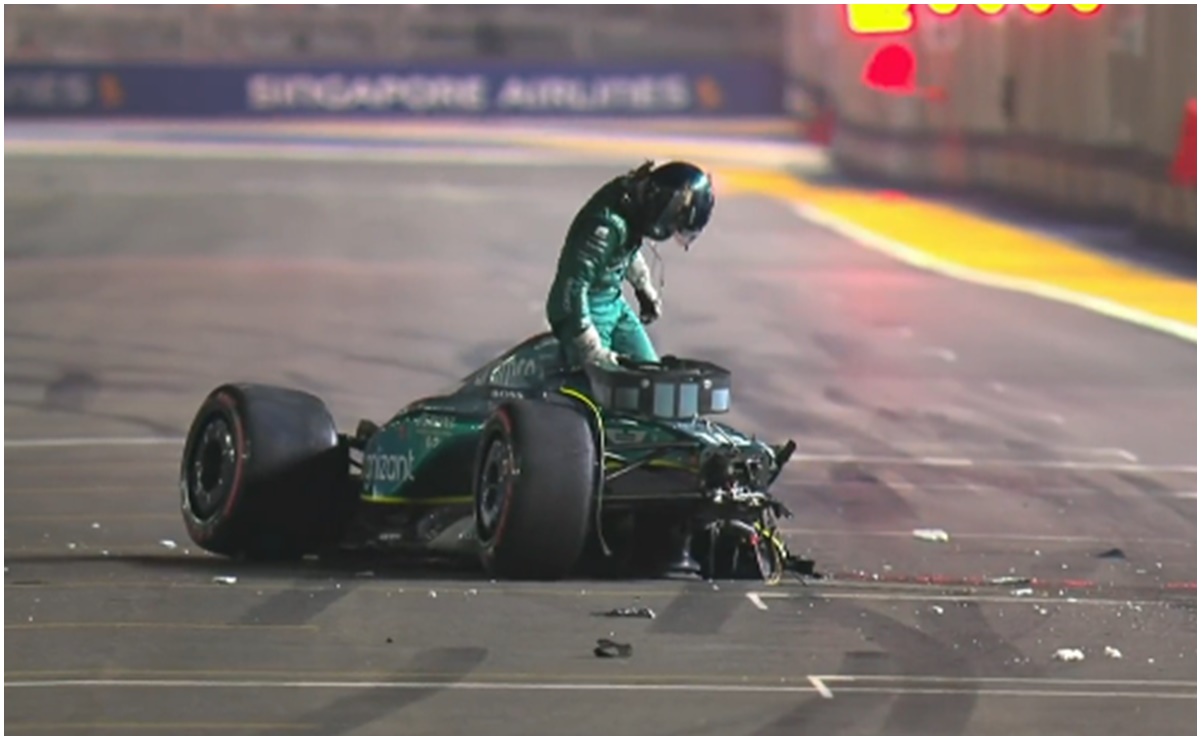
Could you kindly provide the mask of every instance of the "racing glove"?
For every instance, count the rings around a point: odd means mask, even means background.
[[[639,303],[640,317],[644,324],[650,324],[662,316],[662,301],[652,293],[636,290],[635,293]]]
[[[594,326],[590,325],[584,331],[573,339],[576,350],[585,363],[606,366],[618,366],[618,354],[602,344],[599,334]]]
[[[640,251],[631,262],[627,275],[628,280],[634,288],[639,305],[640,318],[644,324],[650,324],[662,316],[662,302],[654,285],[649,268],[643,255]]]

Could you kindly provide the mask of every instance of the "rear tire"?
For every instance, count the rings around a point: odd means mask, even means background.
[[[335,422],[322,401],[309,393],[267,385],[234,384],[219,386],[205,399],[194,419],[186,440],[180,472],[181,508],[190,539],[206,550],[224,556],[257,559],[291,559],[315,552],[336,541],[349,518],[354,501],[350,485],[348,452],[339,440]]]
[[[481,548],[481,561],[489,574],[510,579],[555,580],[570,576],[586,545],[590,532],[593,494],[600,471],[592,429],[587,418],[574,406],[524,400],[501,405],[483,428],[475,469],[474,486],[476,532]]]

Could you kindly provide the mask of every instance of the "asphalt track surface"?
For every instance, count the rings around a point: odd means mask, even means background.
[[[651,330],[662,351],[711,359],[735,370],[735,423],[773,439],[796,438],[801,449],[777,490],[798,515],[788,523],[792,549],[814,558],[828,579],[768,589],[747,583],[493,583],[473,572],[419,571],[381,561],[255,567],[208,556],[189,543],[178,515],[178,442],[204,394],[224,380],[251,379],[305,388],[324,397],[341,425],[385,417],[410,398],[439,389],[542,326],[541,306],[566,221],[615,164],[345,163],[7,156],[5,177],[5,732],[25,734],[597,733],[782,734],[1196,734],[1196,345],[1067,306],[966,284],[904,266],[801,219],[789,205],[755,194],[723,196],[713,227],[688,255],[664,248],[666,316]],[[594,658],[594,641],[611,635],[634,646],[630,659]],[[595,613],[632,604],[652,607],[656,620],[605,618]],[[948,543],[915,539],[915,528],[945,529]],[[1084,661],[1055,661],[1059,648],[1081,648]]]

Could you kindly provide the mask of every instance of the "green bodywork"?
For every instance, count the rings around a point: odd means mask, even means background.
[[[405,505],[469,505],[472,500],[472,481],[479,434],[494,409],[509,399],[564,392],[589,395],[586,379],[565,375],[559,343],[552,334],[543,334],[522,343],[464,379],[450,392],[414,402],[397,413],[368,440],[364,447],[361,496],[372,503]],[[701,451],[716,446],[733,446],[761,455],[765,461],[772,457],[772,447],[712,419],[662,420],[601,410],[607,470],[629,470],[608,483],[605,497],[643,498],[695,490]]]
[[[573,353],[570,340],[583,332],[590,324],[596,328],[603,344],[619,354],[642,361],[655,362],[658,357],[642,323],[623,296],[623,282],[642,243],[642,237],[632,231],[620,207],[625,192],[624,177],[618,177],[605,184],[586,202],[570,225],[545,306],[547,320],[574,364],[580,361]]]

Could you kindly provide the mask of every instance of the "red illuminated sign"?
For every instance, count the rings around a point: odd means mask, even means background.
[[[893,35],[909,33],[915,29],[917,22],[914,9],[925,8],[935,17],[951,17],[966,7],[973,7],[985,17],[997,17],[1012,7],[1021,7],[1034,16],[1047,16],[1054,8],[1054,4],[1030,4],[1018,6],[1003,4],[978,4],[971,6],[947,4],[914,5],[910,4],[847,4],[846,9],[846,19],[849,30],[856,35]],[[1073,4],[1067,6],[1078,15],[1095,15],[1101,8],[1101,4]]]
[[[898,43],[890,43],[877,51],[868,61],[864,68],[862,78],[865,85],[878,91],[909,96],[915,92],[916,60],[912,51],[908,46]]]

